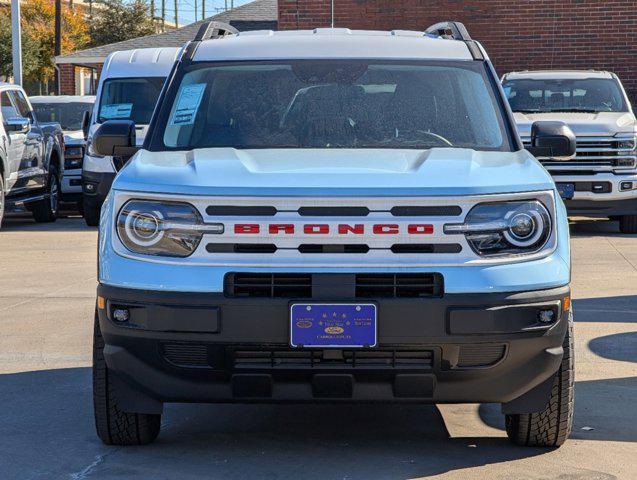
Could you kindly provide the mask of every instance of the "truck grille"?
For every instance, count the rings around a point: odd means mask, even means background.
[[[460,345],[458,361],[457,366],[463,368],[470,368],[491,366],[497,363],[503,358],[506,351],[506,346],[502,344],[471,344],[467,345]]]
[[[611,171],[619,169],[633,169],[636,165],[636,155],[635,151],[628,148],[622,148],[620,144],[621,140],[611,139],[603,137],[578,137],[576,154],[575,158],[569,161],[554,161],[550,160],[542,161],[543,165],[549,170],[558,171],[575,171],[580,170],[607,171]],[[524,140],[525,147],[529,147],[531,144],[530,140]]]
[[[434,273],[377,274],[361,274],[341,275],[334,278],[335,284],[330,286],[343,292],[351,290],[353,295],[357,298],[418,298],[441,297],[444,291],[442,274]],[[324,285],[318,277],[323,274],[253,273],[228,273],[224,281],[224,292],[226,297],[232,298],[245,297],[274,298],[313,298],[313,287]]]

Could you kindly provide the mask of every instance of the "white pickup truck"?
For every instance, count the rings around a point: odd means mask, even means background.
[[[26,210],[31,212],[37,222],[51,222],[57,220],[59,200],[60,180],[64,167],[64,140],[62,130],[59,124],[40,124],[22,88],[16,85],[0,82],[0,226],[6,210]]]
[[[546,169],[551,173],[564,200],[569,214],[594,217],[605,217],[619,221],[621,233],[637,233],[637,122],[629,100],[618,77],[610,72],[586,70],[578,71],[557,71],[527,71],[506,74],[502,80],[520,135],[526,146],[531,146],[532,126],[535,121],[561,121],[567,123],[576,135],[577,149],[575,158],[571,160],[559,159],[541,159]]]

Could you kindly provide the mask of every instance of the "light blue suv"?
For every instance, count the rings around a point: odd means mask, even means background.
[[[107,120],[94,135],[92,147],[101,155],[131,157],[117,176],[100,215],[99,272],[94,348],[94,396],[97,433],[106,444],[147,444],[157,437],[165,402],[501,402],[508,435],[516,444],[559,447],[570,433],[573,409],[573,351],[568,224],[564,205],[549,174],[531,154],[569,159],[575,152],[574,134],[561,122],[537,122],[532,128],[532,146],[525,150],[517,134],[508,105],[486,53],[461,24],[446,21],[423,32],[351,31],[347,29],[240,33],[218,24],[205,25],[184,49],[168,77],[142,148],[135,147],[135,125],[129,120]]]

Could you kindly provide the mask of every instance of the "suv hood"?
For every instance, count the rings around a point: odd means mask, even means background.
[[[619,133],[634,133],[636,120],[632,112],[604,112],[594,113],[572,112],[527,113],[514,112],[514,117],[520,136],[524,138],[530,137],[532,124],[536,121],[562,121],[568,124],[574,132],[576,136],[613,136]]]
[[[181,152],[138,152],[119,173],[115,180],[114,189],[130,191],[212,195],[457,195],[501,193],[553,189],[554,185],[549,173],[525,150],[514,152],[477,152],[469,149],[437,148],[426,150],[364,149],[284,149],[238,150],[230,148],[213,148]]]
[[[82,130],[64,130],[64,140],[66,145],[83,145],[85,142],[84,135]]]

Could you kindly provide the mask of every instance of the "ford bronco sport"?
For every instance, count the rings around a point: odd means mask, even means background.
[[[629,100],[618,77],[614,73],[598,71],[531,71],[510,73],[503,77],[503,85],[511,106],[522,140],[527,145],[531,145],[531,127],[535,121],[564,121],[575,133],[577,140],[577,153],[575,158],[569,161],[562,159],[542,158],[545,167],[552,174],[566,205],[569,214],[594,217],[606,217],[619,220],[620,230],[624,233],[637,233],[637,122]]]
[[[446,22],[423,32],[380,32],[325,29],[305,31],[233,33],[216,24],[204,25],[193,42],[187,45],[167,79],[141,150],[135,146],[135,125],[129,120],[106,120],[93,136],[93,147],[99,155],[133,156],[119,172],[102,209],[99,244],[99,279],[94,337],[94,408],[97,433],[106,444],[147,444],[157,437],[164,402],[496,402],[502,404],[508,436],[518,445],[559,446],[570,433],[573,409],[573,352],[569,236],[565,207],[549,174],[520,141],[505,97],[487,55],[459,23]],[[543,155],[572,156],[576,137],[563,123],[535,123],[531,151]]]

